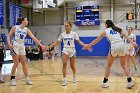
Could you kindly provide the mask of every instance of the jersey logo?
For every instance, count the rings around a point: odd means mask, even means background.
[[[70,46],[70,41],[68,41],[67,44],[68,45]]]
[[[117,34],[117,32],[112,30],[110,30],[110,34],[115,35],[113,34]]]
[[[24,35],[22,34],[20,34],[20,39],[23,39]]]

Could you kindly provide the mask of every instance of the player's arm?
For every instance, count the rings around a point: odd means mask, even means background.
[[[88,44],[84,44],[79,38],[78,34],[75,32],[74,35],[74,39],[82,46],[84,47]]]
[[[27,30],[27,34],[40,46],[43,46],[40,42],[32,33],[28,28]]]
[[[132,43],[131,46],[129,50],[129,51],[133,51],[131,50],[135,47],[134,46]],[[136,38],[134,37],[133,37],[133,42],[137,43],[136,42]]]
[[[10,41],[10,37],[12,36],[15,31],[16,27],[15,26],[13,27],[12,28],[8,34],[7,37],[7,41],[10,48],[14,48],[13,47]]]
[[[6,54],[6,49],[4,41],[4,38],[2,36],[2,48],[4,53],[4,57]]]
[[[5,57],[6,54],[6,48],[4,43],[3,41],[2,46],[4,54]]]
[[[61,34],[56,42],[53,43],[46,48],[49,49],[59,44],[62,40],[63,39],[62,34]]]
[[[84,44],[80,39],[78,40],[76,40],[80,45],[84,47],[84,46],[88,44]]]
[[[32,33],[28,28],[27,30],[27,34],[40,46],[41,46],[42,50],[45,51],[46,49],[47,48],[43,45],[41,43]]]
[[[123,34],[121,35],[130,42],[135,46],[138,48],[138,45],[134,42],[133,41],[132,39],[131,41],[130,37],[129,39],[127,35]]]
[[[101,33],[99,37],[94,40],[90,43],[89,42],[88,47],[90,47],[96,44],[105,36],[106,36],[106,32],[105,31]]]
[[[48,49],[53,47],[59,44],[61,42],[57,40],[57,41],[48,46]]]

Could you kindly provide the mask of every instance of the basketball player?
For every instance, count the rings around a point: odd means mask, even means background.
[[[26,78],[26,83],[27,85],[31,85],[33,84],[30,79],[29,80],[28,73],[26,63],[26,57],[24,41],[27,34],[39,45],[40,45],[43,51],[47,48],[46,47],[42,45],[39,41],[26,26],[28,25],[28,21],[27,18],[21,17],[23,18],[19,18],[18,21],[21,24],[19,25],[13,26],[8,35],[7,34],[7,39],[9,47],[13,53],[12,52],[12,56],[14,64],[12,68],[11,76],[11,80],[10,85],[12,86],[16,86],[15,75],[16,70],[18,65],[19,59],[22,65],[23,71]],[[13,44],[11,44],[10,39],[10,38],[14,33],[14,40]]]
[[[1,33],[1,28],[0,30],[0,83],[4,83],[4,81],[2,77],[2,65],[4,61],[4,57],[6,54],[6,48],[4,42],[3,37]]]
[[[76,78],[75,74],[76,75],[75,60],[75,56],[76,52],[75,48],[75,44],[74,40],[76,40],[80,45],[85,46],[87,45],[80,41],[80,40],[76,32],[71,31],[72,23],[69,21],[68,20],[65,24],[65,32],[64,32],[59,36],[58,40],[49,46],[48,45],[48,49],[53,47],[57,45],[63,40],[63,44],[64,44],[62,52],[63,68],[63,78],[62,85],[65,86],[67,85],[66,74],[67,62],[69,58],[70,62],[70,66],[73,72],[73,83],[76,83]]]
[[[135,50],[134,46],[131,42],[126,39],[125,40],[127,53],[127,65],[130,70],[129,66],[130,68],[130,58],[135,68],[135,71],[137,71],[137,69],[135,57]],[[127,31],[128,29],[128,38],[129,38],[134,42],[136,42],[136,38],[135,34],[132,33],[132,27],[128,27]]]
[[[113,22],[110,20],[106,20],[105,25],[107,29],[103,32],[102,32],[98,38],[94,40],[87,46],[86,47],[86,48],[91,47],[91,46],[96,44],[97,43],[105,36],[107,37],[110,42],[111,46],[110,52],[107,59],[107,64],[106,66],[104,79],[102,85],[103,88],[105,88],[109,87],[108,78],[110,74],[110,69],[113,63],[113,62],[118,55],[120,58],[120,63],[123,69],[125,74],[126,74],[128,83],[127,86],[127,88],[130,88],[134,86],[134,84],[130,75],[129,69],[128,69],[126,61],[127,59],[126,53],[125,44],[122,38],[121,39],[121,35],[125,37],[127,39],[134,45],[138,47],[136,43],[131,40],[124,34],[123,35],[122,29],[119,28],[115,26]],[[84,47],[83,49],[85,49]]]

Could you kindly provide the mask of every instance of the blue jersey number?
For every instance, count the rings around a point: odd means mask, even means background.
[[[117,32],[112,30],[110,30],[110,34],[115,35],[113,34],[117,34]]]
[[[24,35],[22,34],[20,34],[20,39],[23,39]]]
[[[68,41],[67,45],[71,46],[70,45],[70,41]]]

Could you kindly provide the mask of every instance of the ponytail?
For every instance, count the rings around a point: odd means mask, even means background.
[[[110,20],[106,20],[106,22],[105,22],[108,28],[110,27],[115,31],[120,33],[121,35],[122,29],[120,28],[115,26],[113,22]]]
[[[122,29],[121,28],[114,26],[111,28],[115,31],[120,33],[121,35]]]

